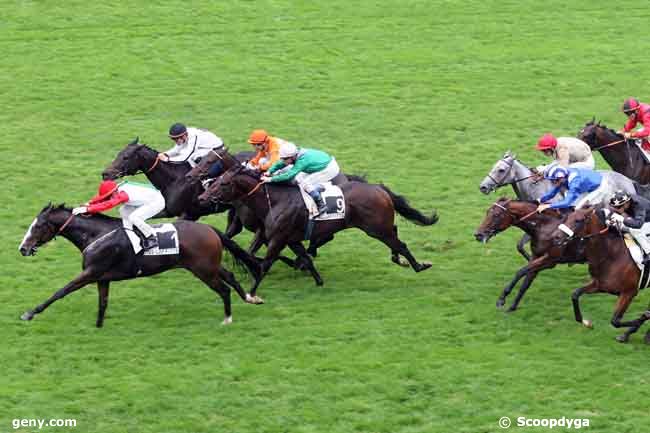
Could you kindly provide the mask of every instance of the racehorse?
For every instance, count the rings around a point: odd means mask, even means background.
[[[203,202],[214,200],[233,203],[237,206],[247,206],[254,210],[257,215],[264,218],[264,228],[268,243],[266,255],[262,263],[262,272],[267,273],[281,249],[288,245],[298,255],[305,258],[317,284],[322,284],[322,280],[301,244],[308,224],[308,212],[304,205],[300,192],[297,187],[259,183],[259,174],[246,169],[242,166],[236,166],[228,171],[211,185],[199,198]],[[322,221],[315,221],[310,237],[312,248],[317,248],[332,237],[334,233],[347,228],[356,227],[387,245],[391,249],[393,262],[401,265],[400,255],[406,258],[415,271],[419,272],[429,268],[431,263],[418,263],[405,244],[399,240],[394,222],[395,211],[406,218],[420,225],[431,225],[438,221],[435,211],[430,217],[426,217],[409,205],[406,199],[393,193],[385,186],[356,182],[348,182],[340,186],[345,198],[345,219]],[[257,284],[251,290],[251,296],[256,294]]]
[[[574,238],[582,238],[586,242],[585,255],[589,265],[589,272],[592,278],[589,284],[574,290],[572,297],[575,320],[589,328],[593,326],[591,321],[583,318],[578,299],[584,294],[601,293],[609,293],[619,296],[610,322],[615,328],[630,327],[625,333],[616,337],[619,342],[627,342],[630,335],[638,330],[642,323],[641,319],[627,322],[621,321],[631,302],[637,294],[641,273],[629,252],[622,235],[618,230],[610,229],[606,223],[605,212],[610,211],[599,206],[595,206],[577,210],[568,216],[563,228],[556,230],[553,236],[555,244],[560,245]]]
[[[639,183],[645,185],[650,183],[650,165],[646,160],[638,146],[631,140],[626,140],[623,136],[592,119],[592,121],[586,123],[579,133],[577,137],[587,143],[593,151],[598,150],[605,160],[614,170]]]
[[[580,245],[576,242],[571,242],[563,246],[559,246],[553,243],[553,235],[559,224],[563,222],[566,216],[555,210],[547,210],[540,214],[537,210],[538,202],[522,201],[501,198],[488,208],[485,218],[475,233],[475,239],[486,244],[494,236],[512,226],[518,227],[530,236],[533,257],[527,265],[518,270],[513,279],[504,289],[497,301],[497,307],[503,307],[506,298],[520,279],[524,276],[526,277],[519,290],[514,301],[507,311],[511,312],[516,310],[526,292],[540,271],[553,268],[558,264],[584,263],[585,259]]]
[[[187,183],[184,176],[190,171],[191,167],[188,162],[164,162],[158,158],[159,152],[143,144],[142,145],[137,137],[122,150],[118,154],[111,164],[102,172],[102,178],[114,180],[124,176],[130,176],[142,172],[156,188],[160,190],[165,199],[165,214],[160,216],[179,216],[183,219],[196,220],[202,216],[227,210],[231,208],[222,206],[216,209],[212,206],[200,207],[197,197],[204,191],[201,183]],[[246,158],[251,156],[253,152],[243,152],[234,158]],[[229,222],[233,219],[234,215],[229,215]]]
[[[482,193],[486,195],[504,186],[511,185],[518,199],[523,200],[533,201],[538,199],[552,188],[551,182],[539,176],[529,168],[518,160],[515,155],[508,150],[502,158],[495,163],[490,171],[480,184],[479,188]],[[524,245],[530,241],[528,234],[524,234],[517,244],[517,251],[528,261],[532,259],[525,249]]]
[[[34,255],[39,247],[60,235],[72,242],[82,253],[82,272],[43,303],[24,313],[20,319],[32,320],[35,315],[41,313],[55,301],[89,284],[97,283],[99,298],[99,307],[96,326],[102,327],[108,300],[110,282],[153,275],[175,268],[186,268],[221,297],[224,303],[225,317],[223,324],[232,323],[230,288],[231,286],[245,302],[260,304],[262,300],[245,293],[233,275],[220,264],[224,247],[257,280],[260,276],[258,263],[234,242],[209,225],[180,220],[173,223],[177,230],[179,242],[179,254],[155,256],[136,255],[119,219],[99,214],[87,216],[74,216],[69,208],[62,205],[53,207],[50,203],[37,215],[25,235],[18,249],[24,257]]]

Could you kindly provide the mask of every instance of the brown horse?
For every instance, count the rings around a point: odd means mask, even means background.
[[[153,275],[175,268],[186,268],[221,297],[224,303],[225,317],[223,324],[230,324],[232,320],[230,289],[224,282],[234,289],[245,302],[258,303],[262,301],[246,294],[232,274],[220,265],[224,247],[257,279],[260,271],[257,262],[231,240],[212,227],[204,224],[180,220],[173,223],[177,230],[179,242],[179,254],[173,255],[151,256],[136,255],[119,219],[99,214],[88,216],[74,216],[70,210],[62,205],[55,207],[48,205],[37,216],[29,228],[19,248],[22,255],[27,256],[34,255],[39,247],[59,235],[69,240],[81,251],[83,260],[81,273],[44,302],[21,316],[22,320],[31,320],[57,300],[89,284],[97,283],[99,295],[99,307],[96,326],[102,327],[108,302],[109,282]]]
[[[494,236],[512,226],[518,227],[530,236],[533,256],[527,265],[518,270],[513,279],[504,289],[496,304],[499,308],[503,306],[506,298],[520,279],[526,277],[520,288],[515,300],[507,311],[510,312],[515,311],[526,292],[540,271],[553,268],[558,264],[573,263],[585,263],[585,258],[577,242],[572,242],[564,246],[555,245],[553,241],[553,235],[558,226],[566,218],[557,211],[547,210],[541,214],[536,212],[538,203],[529,201],[524,201],[501,198],[488,209],[485,218],[475,233],[475,237],[478,241],[486,243]]]
[[[585,286],[575,289],[572,296],[575,320],[589,328],[593,326],[591,321],[583,318],[578,299],[584,294],[601,293],[608,293],[619,296],[610,322],[615,328],[630,327],[625,333],[616,337],[618,342],[627,342],[631,334],[637,331],[643,322],[639,320],[625,322],[621,321],[632,300],[637,295],[641,273],[629,252],[622,235],[618,230],[610,229],[606,223],[603,207],[587,207],[576,211],[569,215],[562,228],[557,230],[554,234],[554,242],[559,245],[573,238],[581,238],[586,240],[585,254],[589,265],[589,270],[592,280]]]
[[[203,202],[214,201],[233,203],[237,208],[247,206],[263,219],[264,231],[268,240],[267,252],[262,265],[263,274],[268,271],[282,249],[287,245],[305,260],[317,283],[323,283],[301,244],[308,224],[308,214],[298,189],[294,186],[271,184],[259,184],[259,174],[246,170],[242,165],[231,169],[213,183],[198,199]],[[332,238],[335,232],[356,226],[370,236],[379,240],[391,249],[393,262],[401,264],[399,256],[404,256],[417,273],[430,267],[431,263],[420,263],[416,260],[403,242],[399,240],[394,220],[395,212],[419,224],[426,225],[434,224],[437,220],[435,211],[431,217],[425,217],[418,211],[409,206],[404,198],[393,193],[385,186],[354,182],[349,182],[340,186],[345,198],[345,219],[322,221],[315,221],[310,238],[313,249]],[[257,284],[251,290],[251,295],[256,294]]]

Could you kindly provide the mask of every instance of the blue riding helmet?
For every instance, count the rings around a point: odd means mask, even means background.
[[[550,180],[560,180],[568,178],[569,173],[567,169],[559,165],[551,165],[545,170],[544,174],[544,178]]]

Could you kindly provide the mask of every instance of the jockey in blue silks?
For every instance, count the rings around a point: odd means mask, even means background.
[[[564,209],[572,207],[579,208],[586,203],[595,204],[603,202],[608,192],[602,175],[596,171],[580,168],[566,168],[556,164],[552,164],[544,171],[544,177],[552,182],[554,187],[545,194],[539,200],[540,204],[537,212],[541,212],[549,208],[556,209]],[[552,204],[546,203],[562,191],[566,191],[564,199]]]

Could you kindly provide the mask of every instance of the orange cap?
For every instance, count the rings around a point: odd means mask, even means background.
[[[250,135],[248,142],[251,144],[263,144],[267,142],[268,138],[268,133],[264,130],[262,129],[258,129],[253,131]]]

